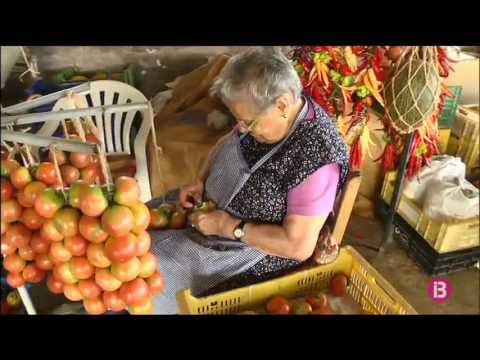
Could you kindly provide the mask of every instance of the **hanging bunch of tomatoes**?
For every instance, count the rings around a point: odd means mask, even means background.
[[[359,170],[371,143],[368,126],[369,110],[377,103],[377,111],[383,112],[385,101],[382,93],[384,84],[391,78],[394,63],[399,60],[408,47],[404,46],[303,46],[294,48],[292,58],[306,93],[310,95],[334,120],[345,141],[350,147],[350,166],[352,170]],[[453,96],[446,86],[442,85],[437,110],[421,129],[416,130],[413,147],[408,163],[407,177],[412,177],[426,164],[432,156],[439,153],[439,137],[437,121],[446,96]],[[387,118],[382,118],[384,137],[386,144],[383,153],[376,161],[382,161],[384,172],[395,170],[403,148],[404,137],[395,130]],[[452,69],[444,48],[437,46],[439,75],[446,78]]]
[[[156,257],[150,252],[151,239],[147,229],[150,223],[150,212],[146,205],[140,201],[140,188],[135,178],[124,176],[118,177],[113,184],[108,184],[100,168],[98,155],[78,153],[66,153],[51,147],[48,160],[36,165],[26,161],[23,166],[15,158],[14,153],[1,161],[1,252],[4,257],[3,267],[8,271],[6,280],[11,287],[17,288],[29,283],[38,283],[45,279],[49,290],[56,294],[62,294],[71,301],[82,301],[88,314],[102,314],[109,310],[114,311],[128,310],[132,314],[147,314],[153,311],[152,296],[164,290],[164,277],[157,269]]]

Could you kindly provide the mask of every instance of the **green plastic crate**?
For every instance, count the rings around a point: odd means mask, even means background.
[[[463,90],[463,86],[450,86],[449,89],[455,96],[453,100],[449,97],[446,97],[444,107],[442,111],[438,120],[438,124],[439,128],[451,128],[455,120],[456,112],[460,102]]]
[[[90,78],[97,74],[102,73],[106,74],[108,80],[114,80],[121,81],[130,85],[134,87],[138,86],[139,74],[139,70],[137,66],[132,64],[125,67],[117,67],[99,70],[86,71],[82,71],[76,66],[66,68],[59,73],[55,77],[55,82],[63,85],[71,83],[73,85],[79,84],[86,81],[90,81]],[[71,81],[70,79],[75,76],[84,76],[88,78],[88,80],[82,81]],[[114,74],[119,75],[114,77]]]

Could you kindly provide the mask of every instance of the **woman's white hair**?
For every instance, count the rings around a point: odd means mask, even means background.
[[[300,98],[302,91],[302,85],[298,76],[293,66],[284,54],[273,47],[264,47],[262,48],[254,48],[247,50],[232,57],[224,67],[215,81],[210,90],[211,94],[220,98],[224,101],[233,102],[240,99],[244,99],[252,102],[258,112],[262,112],[268,110],[275,102],[277,98],[283,95],[290,95],[294,103]]]

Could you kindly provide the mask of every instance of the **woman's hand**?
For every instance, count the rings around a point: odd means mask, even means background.
[[[233,230],[240,221],[236,219],[223,210],[216,210],[208,213],[200,212],[196,212],[191,215],[192,226],[201,233],[206,236],[211,235],[215,235],[223,237],[233,239]]]
[[[193,197],[196,202],[201,202],[203,197],[204,189],[204,185],[202,181],[197,181],[197,182],[183,186],[180,190],[179,197],[180,205],[184,208],[192,208],[195,204],[192,203],[190,199]]]

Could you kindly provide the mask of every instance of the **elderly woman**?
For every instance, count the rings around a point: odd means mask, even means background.
[[[158,259],[158,266],[165,276],[166,290],[155,297],[156,313],[176,313],[176,292],[190,287],[194,295],[199,296],[261,281],[295,269],[312,256],[320,231],[333,207],[335,197],[348,175],[348,154],[346,146],[332,121],[321,107],[308,96],[302,94],[302,85],[293,67],[287,58],[279,52],[259,49],[252,49],[231,58],[222,70],[212,87],[211,92],[222,100],[237,120],[237,126],[217,143],[197,181],[180,189],[178,199],[183,208],[191,208],[198,201],[208,199],[217,203],[217,210],[209,213],[193,213],[192,226],[184,230],[155,231],[151,233],[154,241],[153,250]]]

